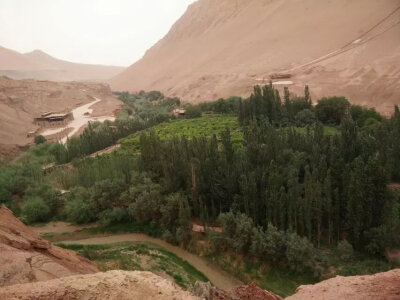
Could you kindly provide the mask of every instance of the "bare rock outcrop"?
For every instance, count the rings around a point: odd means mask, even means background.
[[[263,290],[256,285],[255,283],[251,283],[247,285],[240,285],[235,289],[231,291],[224,291],[212,286],[208,281],[207,283],[201,282],[196,282],[194,286],[190,290],[193,294],[203,299],[210,300],[249,300],[247,299],[256,300],[283,300],[280,296],[266,290]]]
[[[4,206],[0,206],[0,287],[16,284],[40,281],[78,274],[86,274],[98,272],[97,268],[93,263],[86,259],[77,255],[72,251],[66,250],[56,246],[41,238],[19,220],[13,216],[12,212]],[[0,299],[6,299],[1,297]]]
[[[285,299],[288,300],[304,300],[315,299],[334,300],[338,299],[355,300],[364,300],[368,299],[381,300],[396,300],[400,299],[400,269],[396,269],[387,272],[379,273],[372,275],[343,277],[339,276],[321,282],[313,285],[305,285],[298,288],[295,294]]]
[[[52,300],[65,299],[106,299],[110,300],[147,299],[167,299],[184,300],[199,299],[188,292],[184,291],[172,282],[150,272],[130,271],[109,271],[109,272],[84,275],[77,275],[46,281],[33,283],[21,284],[0,288],[0,299],[17,299],[21,300],[28,299]]]

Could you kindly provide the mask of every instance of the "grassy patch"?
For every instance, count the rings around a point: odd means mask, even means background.
[[[165,122],[153,127],[136,133],[122,139],[121,140],[122,151],[128,151],[132,153],[136,153],[140,150],[139,141],[140,136],[143,132],[148,133],[153,130],[159,138],[163,140],[173,139],[173,137],[179,137],[184,136],[190,139],[194,137],[210,137],[214,134],[218,136],[227,128],[231,131],[231,139],[235,147],[237,147],[241,145],[243,138],[243,133],[240,127],[236,116],[222,115],[203,115],[203,117],[191,119],[181,119]],[[336,134],[339,132],[337,128],[332,126],[324,126],[324,134],[331,135]],[[307,133],[307,127],[295,127],[295,130],[300,133]]]
[[[82,229],[81,231],[92,235],[96,234],[113,233],[113,234],[120,233],[138,233],[138,232],[147,234],[147,235],[155,237],[160,236],[161,232],[160,234],[159,229],[153,228],[149,225],[145,224],[129,223],[118,223],[120,224],[116,224],[105,226],[94,227]]]
[[[259,286],[264,289],[269,290],[284,297],[288,296],[293,294],[299,285],[315,283],[317,281],[309,274],[301,274],[295,273],[284,266],[262,265],[245,257],[237,257],[230,255],[218,253],[207,254],[207,257],[217,264],[223,269],[247,284],[251,282],[255,282]]]
[[[52,242],[58,242],[68,240],[74,240],[87,238],[92,237],[98,235],[106,235],[122,233],[143,233],[155,237],[159,237],[161,234],[160,230],[152,227],[149,225],[145,225],[133,223],[122,223],[106,226],[102,226],[86,228],[79,230],[71,232],[56,233],[46,234],[42,234],[41,237],[48,240]]]
[[[207,277],[202,273],[187,262],[174,254],[164,249],[149,243],[135,243],[125,242],[123,243],[104,245],[77,245],[79,244],[66,245],[61,243],[56,245],[64,248],[76,251],[81,255],[95,262],[102,271],[106,271],[114,269],[151,271],[172,278],[181,288],[186,288],[198,281],[209,281]]]
[[[372,256],[365,253],[355,252],[351,258],[345,259],[341,258],[337,248],[332,247],[330,248],[323,248],[318,250],[317,260],[322,264],[329,267],[332,267],[336,270],[335,275],[348,276],[361,275],[365,275],[388,271],[392,267],[389,262],[382,258]]]

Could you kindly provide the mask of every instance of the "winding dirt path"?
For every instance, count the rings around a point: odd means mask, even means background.
[[[46,137],[47,136],[62,132],[64,130],[67,128],[72,128],[72,130],[64,137],[60,140],[63,144],[66,143],[68,137],[74,136],[82,127],[86,126],[88,122],[92,121],[96,121],[103,122],[106,120],[114,121],[115,117],[110,116],[94,117],[90,116],[93,112],[92,106],[102,100],[96,97],[93,97],[95,100],[89,103],[80,106],[72,110],[73,115],[75,119],[70,122],[64,127],[53,129],[48,129],[42,132],[41,134]]]
[[[222,270],[205,259],[189,252],[179,247],[170,244],[160,239],[150,237],[144,234],[136,233],[130,233],[128,234],[120,234],[103,237],[94,237],[85,239],[77,240],[62,241],[62,243],[67,244],[95,245],[98,244],[109,244],[123,242],[146,242],[151,243],[166,249],[188,262],[205,275],[218,288],[226,290],[230,290],[243,283],[228,273]]]

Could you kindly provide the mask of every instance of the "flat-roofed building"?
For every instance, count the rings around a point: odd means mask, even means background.
[[[35,117],[34,120],[34,124],[38,125],[38,126],[47,128],[52,127],[62,127],[68,124],[68,122],[72,121],[74,119],[73,116],[72,112],[64,113],[44,112],[46,113],[42,113],[39,117]]]

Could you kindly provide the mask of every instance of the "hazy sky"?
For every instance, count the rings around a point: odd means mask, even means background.
[[[145,52],[149,48],[167,33],[171,26],[185,11],[189,4],[196,0],[0,0],[0,45],[23,53],[38,49],[58,58],[71,61],[78,62],[127,66],[141,58]]]

